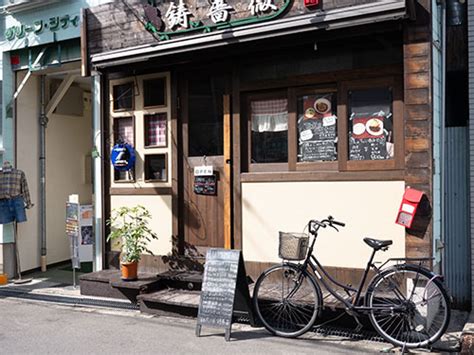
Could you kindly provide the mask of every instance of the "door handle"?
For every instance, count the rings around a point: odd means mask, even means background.
[[[230,159],[226,159],[225,162],[227,164],[231,164],[232,162],[232,160]]]

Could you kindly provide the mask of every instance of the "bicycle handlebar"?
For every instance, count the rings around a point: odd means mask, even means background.
[[[319,227],[326,228],[326,226],[329,226],[337,230],[337,228],[333,226],[335,225],[345,227],[345,223],[334,220],[335,219],[331,216],[328,216],[328,218],[321,221],[314,220],[310,220],[309,225],[311,231],[312,224],[318,226],[314,232],[317,232],[317,229],[321,228]]]

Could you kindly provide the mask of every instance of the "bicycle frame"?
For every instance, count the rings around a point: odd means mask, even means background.
[[[360,300],[362,295],[362,291],[367,281],[367,277],[371,268],[379,275],[382,271],[384,266],[390,261],[400,261],[408,259],[398,258],[389,259],[378,268],[373,262],[374,257],[377,251],[374,249],[367,264],[358,286],[358,288],[354,288],[348,285],[343,285],[331,276],[325,269],[313,254],[314,246],[317,238],[319,227],[319,225],[314,232],[309,231],[313,236],[313,240],[308,250],[307,256],[303,264],[303,271],[310,267],[314,274],[319,280],[326,290],[339,301],[343,303],[348,311],[361,312],[361,313],[376,310],[386,310],[386,308],[380,307],[374,307],[358,306]],[[331,283],[336,285],[342,288],[352,300],[351,302],[341,296],[335,291],[331,285]],[[403,307],[394,307],[393,311],[403,310]],[[421,261],[429,258],[422,258],[418,259],[410,259]],[[354,298],[352,294],[350,292],[356,293]],[[328,283],[325,278],[329,279]],[[321,273],[325,276],[324,278]],[[401,295],[402,293],[398,290]]]

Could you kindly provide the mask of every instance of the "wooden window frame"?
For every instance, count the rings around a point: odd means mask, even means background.
[[[248,172],[269,172],[288,171],[289,162],[275,163],[252,163],[251,157],[252,153],[252,135],[251,104],[252,101],[257,101],[275,99],[289,99],[288,90],[276,90],[271,92],[259,93],[251,93],[246,97],[247,127],[247,150]],[[288,119],[290,122],[290,110],[288,105]],[[290,143],[289,140],[289,125],[288,128],[288,151]]]
[[[142,99],[142,105],[143,109],[150,109],[165,108],[169,105],[167,105],[168,101],[168,80],[167,76],[155,76],[153,77],[145,77],[141,79],[142,91],[143,92]],[[148,81],[157,80],[161,78],[164,82],[164,104],[162,105],[154,105],[146,106],[145,103],[145,82]]]
[[[369,79],[365,79],[346,81],[341,82],[338,90],[340,97],[338,100],[338,117],[341,117],[338,128],[339,144],[338,156],[339,164],[339,171],[363,171],[386,170],[400,170],[404,168],[404,136],[403,94],[401,82],[392,76]],[[391,106],[393,121],[393,140],[395,147],[394,158],[385,160],[349,160],[349,151],[348,147],[349,141],[348,131],[349,123],[349,92],[353,90],[360,90],[375,89],[377,88],[390,88],[392,91],[392,99]]]
[[[135,109],[135,90],[136,82],[132,80],[133,81],[127,81],[119,83],[116,83],[112,85],[112,96],[112,102],[111,106],[113,112],[127,112],[134,111]],[[115,95],[114,89],[115,87],[120,86],[126,85],[127,84],[131,84],[132,94],[132,106],[129,108],[115,109],[115,98],[114,93]]]
[[[367,172],[374,171],[385,172],[393,170],[400,171],[404,169],[405,160],[404,151],[404,123],[403,88],[402,77],[388,75],[363,79],[339,80],[335,83],[322,84],[317,82],[311,86],[305,85],[304,87],[294,86],[290,87],[285,90],[281,89],[268,90],[264,93],[250,92],[246,93],[244,101],[244,123],[247,127],[246,142],[243,141],[243,146],[247,148],[247,166],[242,168],[249,173],[263,172],[282,173],[289,173],[296,172],[318,174],[348,172]],[[393,121],[393,140],[395,147],[394,158],[385,160],[349,160],[349,133],[348,129],[349,125],[349,99],[348,95],[351,90],[375,89],[373,88],[390,88],[392,92],[392,101],[391,106]],[[325,162],[297,162],[297,98],[303,95],[320,94],[335,93],[337,104],[337,160]],[[270,99],[280,99],[285,97],[288,101],[288,163],[251,163],[251,101]]]
[[[120,119],[129,118],[133,119],[132,120],[133,138],[133,148],[136,149],[136,118],[134,114],[126,114],[128,115],[112,116],[112,122],[113,142],[112,146],[116,145],[117,131],[117,126],[116,121]],[[135,164],[132,170],[133,172],[133,179],[127,180],[117,180],[115,176],[115,169],[112,168],[112,172],[113,178],[114,183],[122,184],[123,183],[132,183],[136,182],[136,177],[135,173],[136,171],[136,167]]]
[[[142,117],[143,115],[143,147],[145,150],[149,149],[153,149],[168,148],[168,129],[169,129],[168,125],[168,121],[169,119],[168,114],[166,111],[154,112],[146,112],[144,111]],[[165,140],[165,144],[163,145],[146,145],[147,137],[147,135],[146,116],[152,116],[155,115],[164,115],[165,117],[166,129]]]
[[[143,174],[144,182],[159,183],[167,183],[169,179],[168,178],[169,173],[168,166],[168,153],[166,152],[160,153],[162,152],[158,152],[154,153],[148,153],[144,155],[143,160]],[[166,173],[166,178],[164,179],[147,179],[145,178],[147,165],[146,164],[146,157],[149,156],[155,156],[157,155],[164,156],[165,169]]]

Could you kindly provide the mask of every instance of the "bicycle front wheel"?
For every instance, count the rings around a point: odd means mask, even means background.
[[[437,341],[447,329],[450,316],[449,298],[440,280],[428,270],[412,265],[402,265],[387,270],[376,276],[369,286],[367,296],[367,305],[373,308],[369,316],[374,327],[386,340],[397,346],[409,348],[425,347]]]
[[[321,302],[321,292],[319,287],[310,275],[298,265],[288,264],[273,267],[264,272],[258,279],[254,289],[253,300],[256,312],[261,321],[267,330],[276,335],[284,337],[296,337],[303,334],[311,328],[317,318]]]

